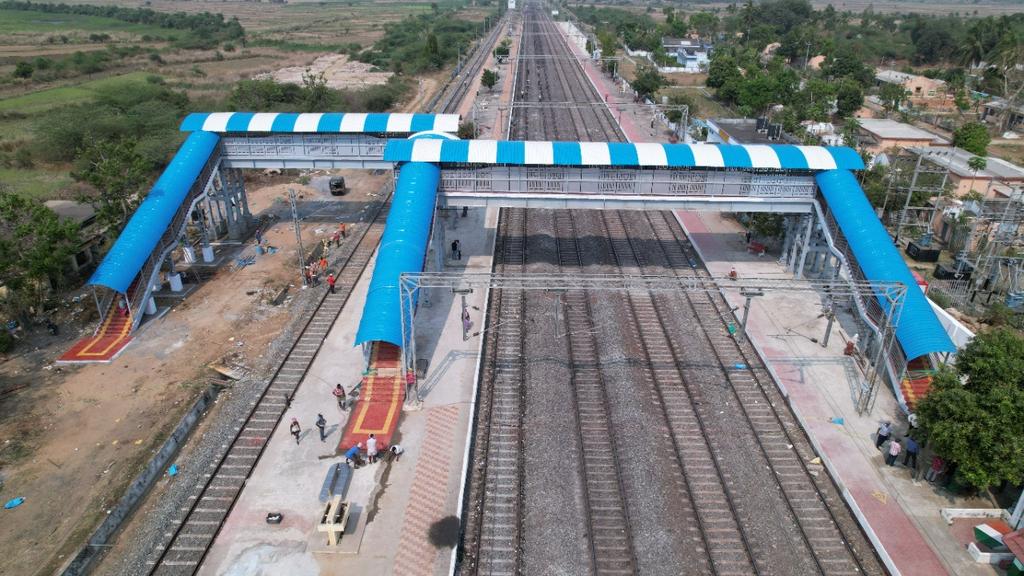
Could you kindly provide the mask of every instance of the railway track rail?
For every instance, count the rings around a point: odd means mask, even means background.
[[[880,574],[884,572],[859,526],[848,511],[835,484],[824,470],[812,471],[813,448],[750,342],[732,339],[725,326],[731,311],[720,294],[698,294],[632,293],[618,298],[621,345],[638,357],[639,394],[651,395],[656,427],[664,427],[667,447],[659,486],[672,506],[670,523],[685,526],[682,547],[664,551],[689,574]],[[638,484],[623,474],[628,449],[616,439],[621,432],[602,369],[602,333],[595,324],[594,296],[582,290],[563,293],[562,343],[549,354],[565,353],[577,452],[564,467],[578,476],[584,529],[580,531],[590,557],[586,573],[603,574],[665,571],[647,556],[642,564],[632,542],[651,534],[650,526],[637,528],[632,522]],[[520,467],[517,483],[501,485],[518,493],[496,508],[488,480],[495,390],[515,398],[524,412],[531,379],[522,364],[530,329],[523,321],[538,304],[495,290],[487,316],[488,326],[520,329],[518,335],[493,333],[486,338],[473,453],[476,460],[470,480],[466,534],[463,545],[462,574],[520,574],[531,564],[523,557],[531,553],[528,523],[529,483]],[[607,273],[664,274],[667,268],[682,277],[709,278],[673,214],[608,212],[580,219],[574,211],[540,211],[530,221],[551,218],[552,224],[526,227],[523,209],[501,210],[498,241],[539,247],[536,254],[515,258],[516,268],[505,268],[506,254],[497,253],[495,270],[507,272],[554,265],[567,272],[607,259]],[[509,134],[516,139],[622,140],[626,139],[575,59],[530,57],[563,54],[570,49],[546,16],[526,8],[514,97],[529,102],[591,102],[593,107],[513,107]],[[515,560],[484,564],[483,525]],[[518,379],[495,384],[499,352],[514,360]],[[516,510],[519,516],[488,524],[488,510]],[[584,254],[579,241],[585,236],[589,248],[603,241],[602,255]],[[523,426],[535,426],[519,415],[516,438],[523,450]],[[554,255],[543,254],[547,234],[554,236]],[[508,421],[508,403],[499,409],[498,421]],[[529,454],[516,460],[521,467],[529,460]],[[518,337],[519,355],[510,352]],[[520,386],[514,397],[509,384]]]
[[[161,546],[149,572],[153,576],[190,575],[196,573],[265,449],[274,430],[282,418],[296,390],[318,353],[326,337],[371,258],[383,233],[384,225],[390,206],[390,193],[379,205],[371,221],[360,232],[357,241],[348,243],[337,278],[335,295],[325,291],[283,360],[267,383],[260,397],[254,401],[249,415],[239,422],[236,436],[226,447],[220,460],[191,499],[192,503],[165,544]]]

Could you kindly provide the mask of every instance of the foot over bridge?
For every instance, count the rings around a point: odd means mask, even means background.
[[[742,145],[461,140],[452,135],[460,124],[458,115],[378,114],[201,113],[188,116],[180,128],[191,134],[88,283],[96,288],[103,326],[113,326],[128,336],[155,306],[151,296],[164,270],[172,289],[181,284],[169,256],[192,227],[201,244],[183,248],[212,258],[209,242],[223,236],[240,239],[249,232],[251,220],[240,170],[244,168],[393,168],[397,174],[396,191],[356,343],[388,342],[399,347],[403,343],[398,278],[404,272],[422,272],[429,242],[436,242],[443,254],[442,228],[433,226],[436,209],[457,206],[661,210],[686,209],[785,214],[784,262],[797,277],[846,278],[852,281],[898,281],[912,287],[914,280],[852,174],[864,167],[859,155],[850,148],[782,145]],[[885,364],[888,378],[904,406],[900,386],[908,361],[956,351],[922,294],[909,290],[896,333],[897,343]],[[881,347],[885,304],[875,294],[857,299],[857,313],[875,333],[865,346]],[[118,312],[129,320],[117,324],[105,320]],[[70,357],[65,361],[95,361],[102,358]]]

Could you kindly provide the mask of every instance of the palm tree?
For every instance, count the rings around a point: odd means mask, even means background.
[[[980,170],[984,170],[987,166],[987,161],[984,157],[974,156],[967,161],[967,165],[973,172],[971,183],[971,192],[974,192],[974,185],[977,175]]]

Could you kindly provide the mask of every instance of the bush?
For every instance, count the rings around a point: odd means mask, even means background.
[[[17,78],[22,78],[26,79],[31,77],[35,69],[31,63],[27,61],[21,61],[16,64],[13,76]]]
[[[15,343],[15,339],[13,337],[10,332],[5,329],[0,329],[0,353],[6,353],[13,349]]]

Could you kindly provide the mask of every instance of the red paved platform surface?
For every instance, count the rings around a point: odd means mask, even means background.
[[[340,443],[340,448],[343,452],[358,442],[365,442],[370,434],[374,434],[378,441],[378,446],[388,446],[395,431],[404,400],[405,387],[401,370],[401,352],[399,348],[387,343],[375,342],[371,354],[368,373],[363,379],[359,398],[348,421]]]
[[[131,333],[132,319],[130,315],[123,315],[116,306],[112,305],[108,311],[102,324],[95,334],[81,339],[59,358],[57,362],[74,363],[101,363],[110,362],[131,340]]]

